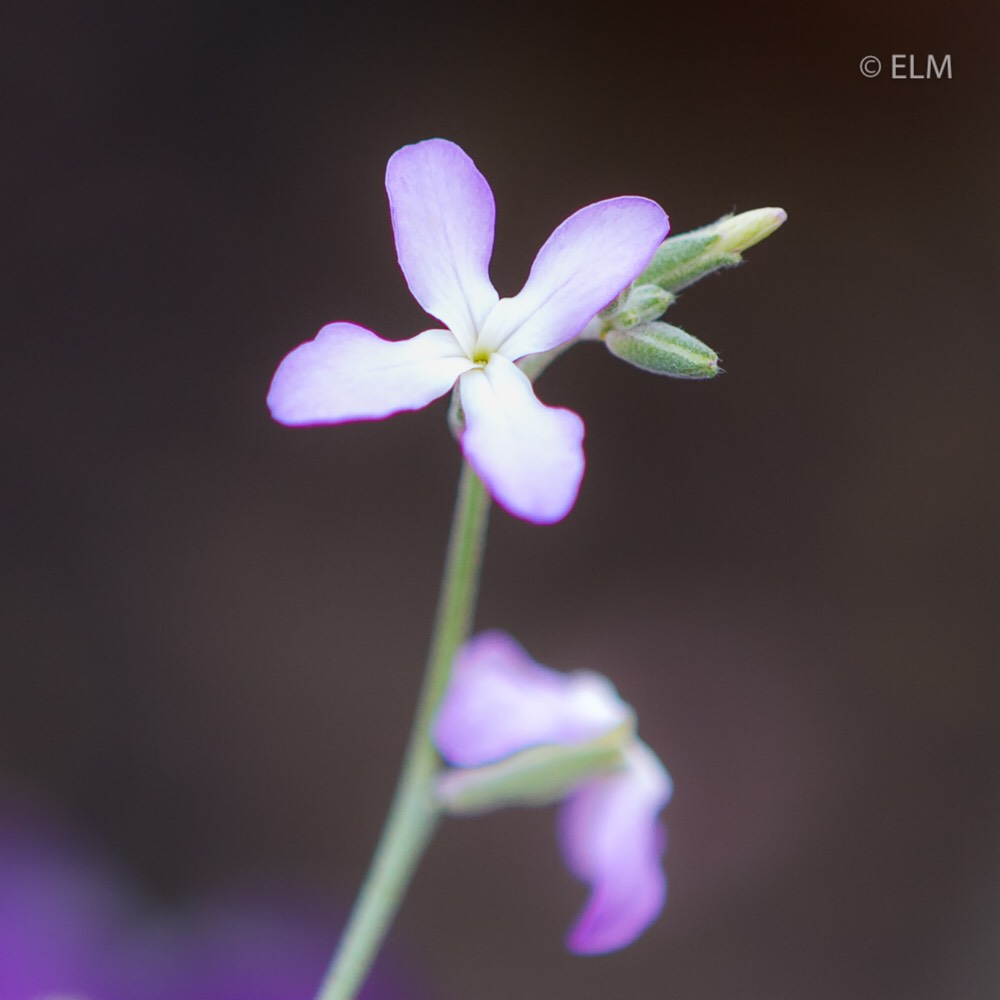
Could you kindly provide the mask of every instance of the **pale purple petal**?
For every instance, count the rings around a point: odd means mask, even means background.
[[[669,799],[673,788],[670,777],[654,753],[638,739],[625,750],[625,771],[592,780],[572,794],[563,805],[560,815],[560,837],[566,862],[576,876],[591,885],[591,894],[585,909],[567,936],[567,946],[576,953],[602,953],[626,946],[638,937],[660,913],[666,897],[666,880],[661,863],[666,834],[657,816]]]
[[[589,672],[559,673],[536,663],[518,643],[506,633],[495,631],[481,634],[466,644],[457,656],[454,675],[435,722],[434,739],[444,759],[459,767],[481,766],[530,747],[549,743],[572,744],[594,740],[627,722],[632,713],[606,678]]]
[[[458,145],[439,138],[403,147],[390,158],[385,176],[398,259],[411,293],[421,306],[451,329],[468,353],[472,353],[476,334],[498,297],[487,275],[494,238],[495,206],[492,190],[471,159]]]
[[[333,323],[321,329],[314,340],[299,346],[283,359],[274,376],[267,399],[273,418],[287,425],[326,424],[382,418],[399,411],[420,409],[449,391],[461,374],[472,366],[450,331],[430,330],[404,341],[390,342],[355,324]]]
[[[575,336],[588,321],[641,273],[666,235],[669,227],[668,218],[657,203],[641,197],[620,197],[589,205],[569,217],[554,231],[538,253],[524,288],[513,298],[502,300],[492,312],[476,346],[484,350],[499,350],[512,360],[554,348]]]
[[[472,369],[460,379],[460,392],[466,427],[461,443],[465,456],[499,503],[514,515],[539,524],[555,523],[567,515],[575,502],[584,470],[583,440],[584,428],[582,420],[569,410],[544,406],[535,396],[529,380],[510,360],[495,354],[483,369]]]

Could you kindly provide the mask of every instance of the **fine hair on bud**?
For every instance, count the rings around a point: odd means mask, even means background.
[[[661,322],[654,322],[625,330],[610,330],[603,339],[610,352],[625,361],[648,372],[684,379],[712,379],[721,372],[717,353],[701,341],[677,327]]]

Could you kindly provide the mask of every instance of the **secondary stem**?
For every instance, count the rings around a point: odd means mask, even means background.
[[[470,632],[475,610],[490,501],[482,483],[467,463],[463,463],[431,644],[420,699],[393,802],[370,867],[347,926],[316,1000],[353,1000],[362,985],[391,924],[418,863],[430,839],[440,814],[433,796],[433,783],[440,765],[431,737],[432,721],[448,684],[455,654]]]

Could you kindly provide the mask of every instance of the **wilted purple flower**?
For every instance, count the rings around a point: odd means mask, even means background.
[[[592,886],[588,903],[567,937],[568,948],[578,953],[604,953],[630,944],[658,915],[666,898],[666,881],[661,862],[666,832],[657,817],[670,798],[673,783],[656,754],[629,731],[632,712],[605,677],[587,672],[562,674],[535,663],[518,643],[503,632],[487,632],[470,641],[457,656],[454,676],[439,711],[433,735],[444,760],[463,769],[489,765],[524,750],[548,744],[584,745],[616,730],[622,730],[621,769],[589,778],[571,790],[560,807],[559,830],[562,849],[571,872]]]
[[[656,203],[640,197],[619,197],[586,206],[559,225],[539,251],[523,289],[514,298],[500,299],[487,274],[494,238],[495,204],[490,186],[465,152],[450,141],[432,139],[399,149],[388,161],[386,184],[399,263],[413,297],[447,328],[428,330],[406,341],[390,342],[355,324],[339,322],[323,327],[315,339],[295,349],[280,363],[267,398],[273,416],[283,424],[302,425],[380,419],[400,411],[420,409],[457,385],[465,423],[460,442],[465,456],[499,502],[515,515],[537,523],[558,522],[573,507],[583,472],[583,423],[574,412],[542,405],[516,361],[563,345],[642,271],[669,230],[667,217]]]

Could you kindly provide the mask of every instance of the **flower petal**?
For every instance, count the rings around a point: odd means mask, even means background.
[[[576,953],[602,953],[624,947],[637,938],[658,915],[666,899],[666,880],[660,860],[665,842],[665,829],[656,818],[671,796],[672,784],[668,773],[649,747],[637,740],[625,750],[626,770],[590,781],[567,798],[560,812],[560,838],[566,862],[575,875],[592,886],[589,902],[568,935],[567,946]]]
[[[539,524],[555,523],[571,510],[577,496],[584,469],[583,441],[584,427],[582,420],[570,410],[546,407],[535,396],[529,379],[507,358],[495,354],[484,368],[470,370],[460,379],[460,393],[467,426],[461,440],[465,456],[498,502],[514,515]]]
[[[388,160],[386,184],[399,263],[411,293],[423,308],[451,329],[470,356],[478,330],[499,298],[487,275],[494,239],[495,205],[492,190],[471,159],[458,145],[439,138],[403,147]]]
[[[554,231],[536,256],[526,284],[514,298],[501,300],[494,309],[477,342],[477,348],[488,352],[502,348],[503,355],[515,361],[525,355],[546,351],[574,337],[589,320],[640,274],[670,229],[668,219],[659,204],[641,197],[620,197],[589,205],[569,217]]]
[[[464,646],[456,658],[455,671],[434,726],[434,740],[446,761],[460,767],[475,767],[496,761],[529,747],[550,743],[583,743],[599,737],[630,720],[631,711],[605,677],[584,671],[566,675],[537,664],[511,636],[494,630],[479,635]]]
[[[299,346],[283,359],[274,375],[267,401],[274,419],[289,425],[324,424],[383,418],[398,411],[419,409],[447,392],[471,363],[449,331],[430,330],[404,341],[388,342],[367,329],[348,323],[334,323],[321,328],[315,339]]]

